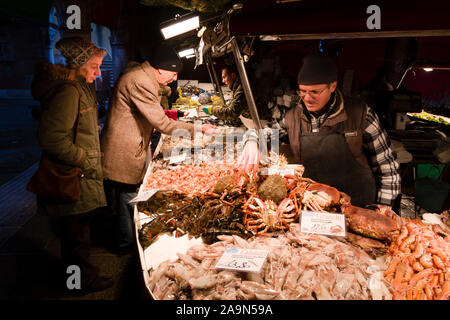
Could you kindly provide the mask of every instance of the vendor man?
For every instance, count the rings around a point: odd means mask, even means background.
[[[298,78],[300,102],[297,106],[289,110],[280,124],[287,132],[292,153],[297,161],[305,166],[304,176],[321,183],[330,185],[350,195],[353,206],[363,206],[376,203],[391,206],[402,188],[399,173],[399,165],[387,134],[381,126],[378,118],[374,111],[358,98],[344,96],[337,88],[337,68],[334,59],[321,53],[313,53],[305,57]],[[259,163],[258,137],[255,131],[249,131],[246,135],[247,141],[241,159],[241,168],[245,171],[257,170]]]
[[[231,100],[224,105],[212,106],[202,108],[208,114],[213,115],[220,119],[224,120],[232,124],[237,125],[242,125],[239,116],[241,115],[246,118],[251,118],[250,112],[248,107],[242,86],[240,79],[236,70],[233,66],[226,66],[222,68],[222,80],[225,85],[231,90],[232,96]]]

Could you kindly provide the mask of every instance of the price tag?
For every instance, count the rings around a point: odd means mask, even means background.
[[[269,173],[267,174],[271,175],[278,174],[282,176],[289,175],[294,175],[294,173],[295,173],[293,169],[287,169],[273,168],[269,168],[268,171]]]
[[[254,272],[259,273],[269,253],[270,252],[267,250],[249,249],[235,248],[227,248],[223,254],[214,268],[221,269],[226,269],[235,271],[246,272]]]
[[[301,218],[301,222],[300,231],[306,233],[311,233],[327,235],[334,236],[340,236],[345,237],[345,214],[336,214],[321,212],[302,211]]]
[[[170,164],[183,162],[184,161],[186,160],[187,153],[185,152],[176,156],[171,156],[170,158],[170,162],[169,162]]]
[[[278,174],[282,176],[282,177],[286,175],[293,175],[295,174],[295,170],[291,168],[282,168],[274,167],[271,167],[267,168],[261,168],[261,169],[260,173],[263,175],[271,175]]]
[[[158,192],[158,189],[151,189],[151,190],[143,192],[142,193],[137,195],[136,197],[129,201],[129,203],[135,203],[139,202],[146,201],[150,198],[157,192]]]

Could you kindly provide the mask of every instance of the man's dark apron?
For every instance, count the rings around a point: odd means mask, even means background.
[[[326,184],[334,187],[350,196],[352,205],[363,206],[375,203],[376,195],[376,185],[375,180],[370,168],[364,167],[356,161],[347,143],[343,132],[336,130],[335,131],[319,133],[300,133],[300,146],[301,162],[305,167],[304,177],[310,178],[320,183]]]

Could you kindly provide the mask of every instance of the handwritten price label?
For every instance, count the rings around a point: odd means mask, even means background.
[[[269,253],[270,252],[267,250],[247,249],[235,248],[226,249],[222,256],[219,260],[215,267],[215,268],[220,269],[226,269],[235,271],[246,272],[254,272],[259,273]]]
[[[300,231],[306,233],[310,233],[327,235],[334,236],[340,236],[345,237],[345,216],[342,214],[336,214],[321,212],[302,211],[301,220],[301,224]]]

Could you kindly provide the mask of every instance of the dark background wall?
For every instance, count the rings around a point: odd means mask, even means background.
[[[159,24],[172,18],[177,14],[183,14],[189,11],[180,8],[145,6],[132,1],[101,1],[102,6],[98,5],[92,12],[103,12],[102,16],[98,15],[96,20],[111,26],[113,49],[117,51],[112,63],[116,65],[115,77],[129,60],[143,61],[150,58],[152,50],[163,40],[159,30]],[[384,64],[390,65],[394,69],[398,63],[394,58],[403,55],[403,65],[413,57],[438,62],[450,62],[450,37],[424,37],[407,39],[417,42],[417,48],[409,45],[394,46],[395,39],[382,38],[364,39],[350,39],[335,41],[326,41],[337,48],[338,53],[337,60],[342,81],[345,72],[352,72],[352,91],[361,90],[375,75],[376,68]],[[46,59],[46,51],[49,45],[47,24],[26,18],[0,12],[0,89],[12,89],[27,90],[31,82],[35,63]],[[276,84],[278,73],[287,73],[295,80],[304,55],[319,48],[320,40],[303,40],[299,41],[265,42],[259,41],[254,45],[255,54],[246,66],[250,79],[256,76],[256,66],[264,59],[273,59],[277,69],[273,74],[273,84]],[[438,99],[449,95],[450,71],[435,71],[430,73],[420,72],[407,74],[404,81],[409,89],[419,91],[427,98]],[[195,59],[183,59],[184,69],[179,75],[179,79],[196,79],[202,82],[209,82],[210,78],[205,65],[201,65],[194,69]],[[215,71],[220,75],[220,68],[224,63],[223,59],[216,59]],[[392,76],[394,80],[398,80],[404,70],[404,66]]]
[[[38,61],[45,60],[45,50],[47,46],[46,34],[47,26],[37,23],[31,22],[22,18],[8,16],[4,14],[0,14],[0,89],[28,89],[31,84],[34,65]]]

